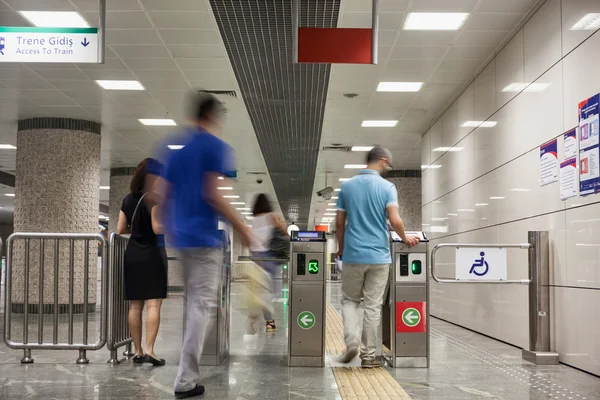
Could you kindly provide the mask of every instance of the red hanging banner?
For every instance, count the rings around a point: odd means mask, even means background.
[[[329,63],[372,64],[372,29],[358,28],[298,28],[298,63]]]

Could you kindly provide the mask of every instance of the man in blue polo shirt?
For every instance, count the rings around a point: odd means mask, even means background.
[[[388,149],[375,146],[367,155],[367,168],[342,185],[337,204],[336,234],[339,248],[338,257],[343,255],[344,268],[342,274],[342,308],[344,323],[344,337],[347,349],[345,354],[340,357],[340,362],[349,363],[360,352],[362,368],[372,368],[382,366],[375,356],[378,327],[380,323],[382,302],[389,275],[389,268],[392,260],[389,245],[390,238],[387,220],[405,243],[412,247],[420,242],[418,238],[406,235],[403,222],[398,213],[397,193],[395,185],[381,177],[380,173],[391,169],[392,157]],[[364,309],[362,340],[358,335],[358,328],[360,324],[358,309],[362,298]]]
[[[250,245],[251,232],[236,212],[218,190],[219,178],[235,170],[233,163],[233,149],[216,136],[221,128],[221,120],[224,109],[222,103],[210,95],[194,95],[190,112],[191,128],[173,140],[177,142],[163,148],[160,159],[165,168],[163,174],[151,182],[154,189],[153,198],[159,199],[169,242],[180,250],[184,276],[186,317],[184,338],[178,372],[174,387],[176,398],[186,398],[203,395],[204,387],[198,383],[200,378],[199,364],[205,338],[211,318],[217,307],[217,296],[223,263],[222,236],[218,229],[218,216],[228,220],[241,235],[245,245]]]

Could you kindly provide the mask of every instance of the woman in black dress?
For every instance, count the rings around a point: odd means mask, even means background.
[[[156,161],[148,158],[142,161],[137,167],[130,185],[131,192],[123,201],[116,232],[120,234],[131,233],[124,258],[125,298],[130,301],[128,317],[129,326],[135,348],[134,363],[148,362],[156,366],[161,366],[165,364],[164,360],[158,358],[154,352],[154,346],[157,336],[160,323],[160,311],[163,299],[167,297],[167,261],[165,249],[159,243],[162,227],[158,217],[158,206],[150,206],[144,199],[146,195],[144,188],[148,166]],[[142,312],[145,304],[147,308],[146,325],[146,345],[145,352],[142,346]]]

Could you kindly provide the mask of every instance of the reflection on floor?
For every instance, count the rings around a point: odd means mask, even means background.
[[[513,400],[570,399],[584,400],[600,399],[600,379],[565,366],[536,367],[521,360],[520,350],[443,322],[433,320],[431,369],[404,369],[388,370],[413,400],[439,399],[450,400],[492,399]],[[166,301],[163,309],[161,330],[156,348],[157,353],[167,361],[167,367],[155,368],[148,365],[137,366],[128,361],[116,366],[107,365],[108,353],[106,349],[87,353],[91,363],[86,366],[75,365],[76,352],[34,351],[35,364],[21,365],[22,352],[11,350],[0,344],[0,399],[173,399],[173,380],[176,372],[181,342],[181,297],[173,296]],[[203,368],[203,383],[207,388],[206,399],[342,399],[330,365],[335,364],[333,356],[328,357],[328,368],[290,368],[286,367],[287,309],[284,300],[288,295],[279,285],[274,303],[279,331],[271,334],[261,333],[255,336],[245,334],[245,318],[243,312],[235,307],[240,305],[241,286],[234,284],[232,288],[232,304],[231,357],[224,366]],[[339,312],[340,285],[334,283],[328,290],[329,300]],[[360,381],[362,372],[354,369],[356,379]],[[345,399],[369,397],[352,397],[349,392]]]

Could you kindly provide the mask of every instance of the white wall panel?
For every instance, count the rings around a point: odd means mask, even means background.
[[[423,159],[442,167],[423,172],[423,224],[432,239],[431,246],[444,242],[507,243],[525,242],[529,230],[547,230],[550,234],[550,281],[552,286],[552,319],[553,345],[564,362],[593,373],[600,374],[600,322],[589,318],[600,298],[600,196],[577,197],[566,201],[559,200],[559,183],[541,187],[539,181],[539,146],[563,133],[577,124],[577,103],[600,91],[600,78],[596,66],[600,65],[600,32],[575,31],[570,28],[587,13],[600,12],[600,3],[596,0],[548,0],[434,125],[424,140],[430,146],[423,150]],[[432,282],[431,299],[431,314],[522,347],[528,346],[528,316],[527,287],[518,285],[439,285]],[[519,279],[527,277],[527,251],[510,250],[508,254],[509,279]],[[454,250],[444,250],[438,254],[440,275],[454,277]],[[460,126],[467,120],[497,122],[492,128],[465,129]],[[534,86],[511,92],[502,90],[512,83],[544,83],[543,91]],[[435,148],[453,146],[462,150],[454,152],[434,152]],[[559,161],[562,160],[562,145],[559,145]]]

